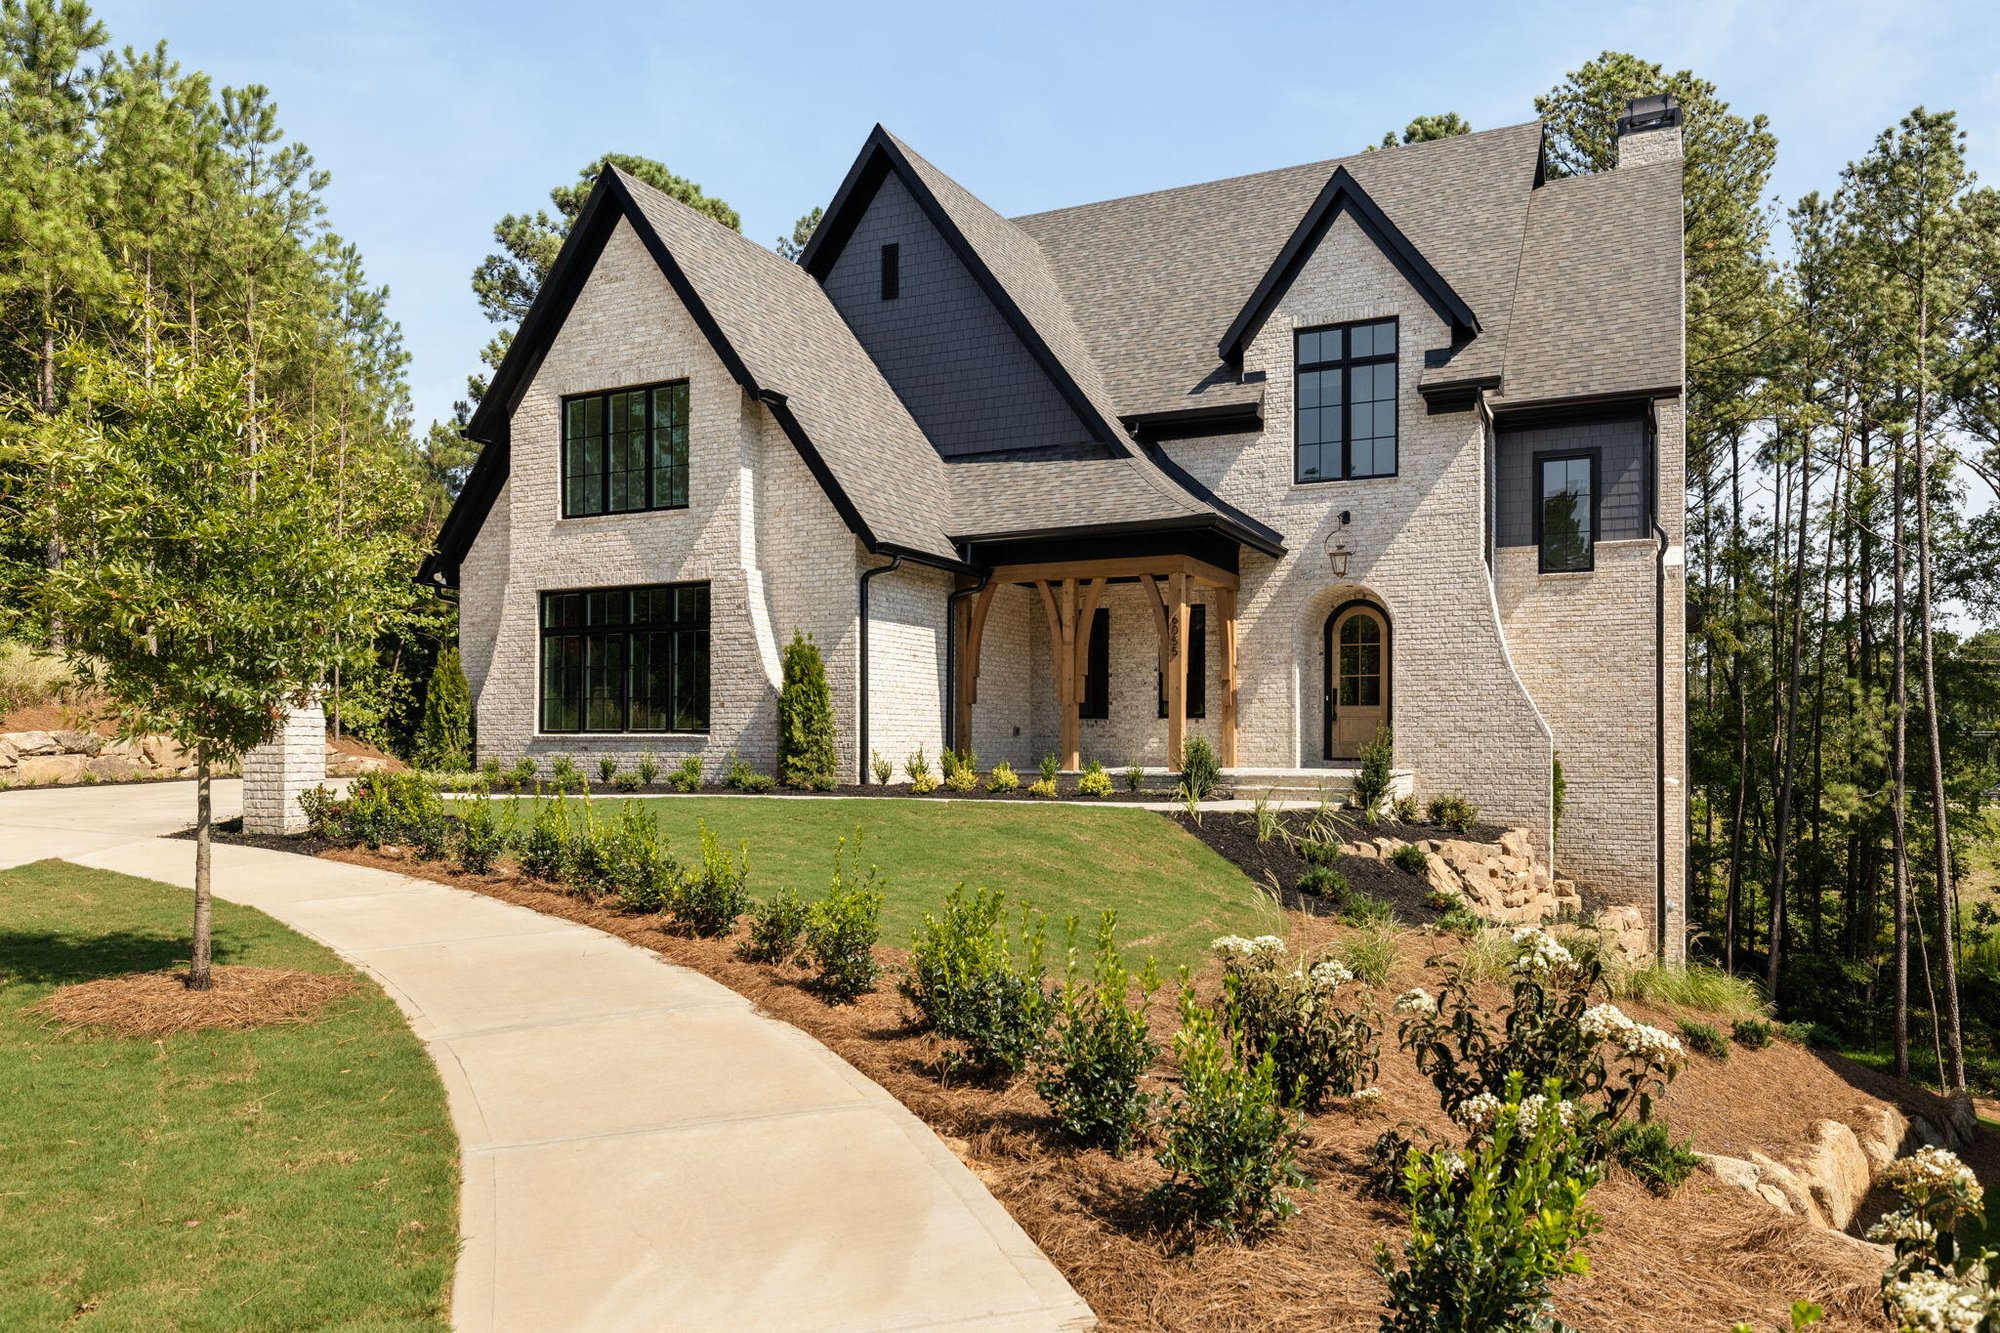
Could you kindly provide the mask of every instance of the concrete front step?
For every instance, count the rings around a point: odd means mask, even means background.
[[[1342,804],[1350,799],[1359,769],[1351,765],[1301,769],[1241,768],[1226,770],[1225,779],[1239,799],[1267,798],[1281,801],[1322,800]],[[1412,773],[1408,770],[1396,770],[1392,776],[1391,795],[1406,795],[1412,788]]]

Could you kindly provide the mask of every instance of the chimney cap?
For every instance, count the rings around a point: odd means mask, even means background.
[[[1634,132],[1671,127],[1678,127],[1681,123],[1681,110],[1676,100],[1670,92],[1629,99],[1626,113],[1617,121],[1617,132],[1620,137]]]

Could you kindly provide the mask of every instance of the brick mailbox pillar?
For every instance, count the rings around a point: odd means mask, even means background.
[[[326,781],[326,744],[324,711],[317,701],[305,706],[292,708],[273,739],[244,753],[241,763],[244,830],[251,833],[288,834],[304,831],[307,822],[297,799],[300,794]]]

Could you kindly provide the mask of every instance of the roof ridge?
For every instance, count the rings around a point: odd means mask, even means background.
[[[1412,144],[1398,144],[1385,148],[1378,146],[1332,158],[1309,161],[1217,178],[1077,203],[1010,217],[1008,221],[1017,223],[1113,204],[1128,203],[1191,190],[1246,183],[1283,175],[1324,169],[1328,176],[1340,166],[1384,152],[1399,153],[1409,150],[1428,149],[1441,144],[1460,144],[1468,140],[1481,139],[1541,126],[1542,122],[1538,119]]]

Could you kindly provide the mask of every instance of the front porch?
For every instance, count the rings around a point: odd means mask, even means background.
[[[1152,615],[1162,702],[1157,726],[1164,734],[1167,767],[1177,767],[1189,724],[1190,611],[1199,597],[1212,610],[1218,759],[1226,770],[1238,759],[1238,574],[1221,566],[1184,553],[996,565],[984,583],[965,585],[952,631],[957,641],[959,666],[953,682],[952,739],[957,750],[978,749],[974,725],[983,645],[996,594],[1000,588],[1025,588],[1042,610],[1054,686],[1059,764],[1068,771],[1082,767],[1083,708],[1089,671],[1091,627],[1112,585],[1136,585]]]

